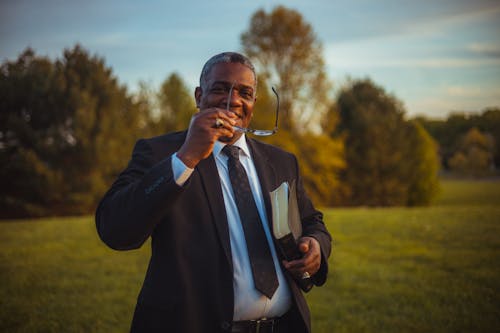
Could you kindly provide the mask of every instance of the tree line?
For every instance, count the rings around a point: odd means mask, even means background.
[[[249,27],[241,36],[242,51],[256,61],[258,72],[258,98],[252,122],[254,128],[273,128],[276,104],[271,85],[279,91],[281,106],[278,134],[264,139],[298,155],[305,184],[313,200],[320,206],[351,205],[386,206],[393,205],[426,205],[431,203],[438,190],[438,172],[443,149],[435,140],[443,130],[440,124],[424,119],[407,120],[402,102],[369,79],[351,80],[335,96],[325,72],[321,45],[312,28],[297,11],[279,5],[268,13],[260,9],[252,16]],[[139,138],[185,129],[196,110],[192,93],[178,74],[171,73],[158,88],[141,82],[139,92],[130,93],[118,80],[103,59],[78,46],[64,50],[61,59],[52,60],[38,55],[31,49],[26,49],[16,60],[4,61],[0,68],[0,218],[92,213],[99,199],[128,161],[135,141]],[[477,131],[487,131],[480,126]]]
[[[443,170],[456,175],[477,177],[492,176],[498,175],[498,169],[500,166],[500,108],[486,108],[481,112],[473,114],[469,114],[464,112],[453,112],[445,119],[438,120],[434,119],[427,119],[422,117],[416,118],[435,139],[439,144],[439,153]]]

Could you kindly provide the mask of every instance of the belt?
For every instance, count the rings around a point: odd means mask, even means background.
[[[272,319],[249,320],[245,321],[237,321],[233,322],[232,329],[232,333],[278,333],[278,326],[280,319],[278,318],[274,318]]]

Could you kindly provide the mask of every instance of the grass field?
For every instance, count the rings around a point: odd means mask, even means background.
[[[313,315],[313,332],[497,332],[500,327],[500,181],[443,181],[441,196],[436,204],[430,208],[348,209],[325,209],[325,220],[335,240],[329,279],[325,286],[314,289],[307,295]],[[128,330],[136,299],[144,274],[149,253],[147,245],[138,251],[116,252],[105,247],[97,238],[92,217],[0,222],[0,332],[124,332]]]

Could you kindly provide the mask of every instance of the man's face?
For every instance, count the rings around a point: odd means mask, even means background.
[[[239,63],[219,63],[212,68],[204,82],[202,82],[202,87],[196,88],[195,93],[196,102],[199,109],[202,110],[213,107],[226,109],[229,101],[229,110],[238,116],[236,125],[245,128],[249,126],[253,113],[253,108],[256,100],[255,95],[256,93],[255,88],[256,84],[253,72],[247,67]],[[220,140],[229,143],[233,143],[243,134],[240,132],[236,132],[232,138],[220,138]],[[233,87],[231,97],[229,93],[232,85]]]

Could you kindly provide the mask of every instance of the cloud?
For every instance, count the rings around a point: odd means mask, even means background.
[[[448,85],[440,88],[436,89],[429,93],[412,98],[408,98],[405,102],[409,111],[409,115],[419,115],[423,114],[428,116],[441,118],[446,117],[451,111],[475,112],[483,110],[488,107],[496,106],[500,106],[500,88],[494,86],[488,87],[476,85]]]
[[[474,6],[474,2],[470,2],[473,6],[470,8],[459,8],[456,10],[451,10],[439,15],[432,16],[427,19],[425,18],[421,18],[408,22],[408,27],[415,27],[408,30],[413,31],[426,31],[436,33],[438,33],[444,29],[450,29],[450,28],[469,23],[479,22],[480,23],[488,20],[497,18],[500,14],[500,3],[482,4]]]
[[[380,66],[391,67],[405,67],[428,68],[463,68],[472,67],[495,66],[500,66],[500,59],[478,59],[451,57],[435,57],[437,58],[418,59],[420,58],[412,59],[407,59],[391,61],[384,63],[379,64]]]
[[[495,58],[500,58],[500,45],[496,44],[482,43],[474,43],[467,46],[467,49],[473,53],[484,56]]]
[[[463,8],[427,18],[423,18],[419,15],[405,22],[399,24],[391,22],[391,31],[387,33],[381,33],[361,39],[344,40],[343,42],[330,42],[325,45],[325,59],[328,66],[336,70],[341,69],[348,69],[405,68],[452,68],[493,67],[500,66],[500,46],[498,38],[493,32],[500,29],[500,24],[491,21],[485,22],[484,19],[497,18],[500,23],[500,4],[480,4],[468,11]]]
[[[482,87],[475,85],[468,86],[448,86],[443,89],[445,94],[450,97],[468,98],[483,99],[495,99],[500,100],[500,87]]]
[[[468,57],[451,55],[447,56],[425,55],[409,57],[402,52],[398,55],[398,51],[391,47],[381,48],[377,46],[362,44],[356,45],[345,45],[341,47],[330,45],[325,49],[325,58],[327,66],[334,70],[349,70],[354,69],[359,70],[363,69],[368,71],[379,68],[425,68],[432,69],[436,68],[440,69],[447,68],[468,68],[491,67],[500,66],[500,53],[498,57]],[[500,50],[482,48],[481,54],[488,52],[491,54]],[[475,53],[480,53],[477,49]]]
[[[325,42],[352,42],[400,36],[412,37],[419,36],[438,36],[444,33],[455,33],[458,26],[482,25],[486,20],[498,30],[500,19],[500,2],[496,0],[426,0],[422,1],[406,0],[383,0],[376,2],[372,0],[357,0],[355,1],[334,1],[330,11],[324,11],[324,16],[318,25],[320,34]]]
[[[496,107],[500,106],[499,100],[483,100],[481,101],[465,99],[448,99],[441,97],[425,97],[417,100],[410,100],[405,103],[407,107],[409,116],[423,115],[435,118],[445,118],[452,112],[478,112],[489,107]]]
[[[483,94],[482,93],[481,89],[478,87],[472,87],[454,86],[450,86],[445,89],[447,95],[451,97],[479,97]]]

